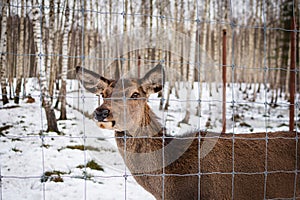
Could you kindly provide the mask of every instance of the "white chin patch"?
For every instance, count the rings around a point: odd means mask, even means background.
[[[113,128],[113,123],[108,121],[103,121],[105,122],[96,122],[98,127],[102,128],[103,129],[108,129],[112,130]]]

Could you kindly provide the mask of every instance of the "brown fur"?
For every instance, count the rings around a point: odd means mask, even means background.
[[[283,132],[269,133],[237,134],[219,134],[200,132],[191,133],[180,137],[171,137],[165,134],[165,130],[160,124],[156,116],[147,104],[147,97],[152,93],[159,91],[161,79],[158,74],[162,70],[160,65],[147,73],[143,79],[133,80],[127,80],[122,82],[112,81],[101,77],[97,88],[102,88],[104,103],[96,110],[107,109],[111,111],[105,120],[97,122],[100,127],[115,129],[115,136],[119,151],[123,158],[125,163],[138,183],[146,190],[154,195],[156,199],[177,200],[191,200],[200,198],[205,199],[236,199],[240,200],[249,199],[292,198],[300,195],[299,185],[300,181],[295,164],[299,162],[300,148],[296,140],[296,133]],[[205,144],[213,148],[205,155],[202,148]],[[138,93],[139,99],[131,99],[134,93]],[[127,99],[122,99],[124,93]],[[89,74],[87,69],[84,73]],[[79,74],[82,69],[77,71]]]
[[[33,97],[29,96],[28,95],[26,103],[35,103],[35,99]]]
[[[232,172],[233,170],[233,134],[228,134],[222,135],[217,139],[202,137],[200,145],[205,140],[217,140],[213,149],[203,158],[199,161],[198,140],[196,135],[191,145],[183,155],[165,168],[164,193],[164,199],[198,199],[198,194],[199,180],[200,178],[200,195],[201,199],[232,199],[232,177],[234,180],[234,186],[233,195],[234,199],[264,199],[264,183],[266,177],[266,198],[294,198],[294,192],[296,149],[295,133],[283,132],[278,132],[274,133],[267,133],[243,134],[235,135],[234,150],[234,169],[236,173],[233,178]],[[151,172],[132,174],[138,183],[155,196],[156,199],[162,199],[162,179],[163,169]],[[150,152],[162,147],[162,139],[158,138],[138,138],[126,137],[126,152]],[[137,164],[135,159],[128,156],[124,159],[124,133],[116,132],[117,143],[120,152],[125,161],[128,168],[135,170]],[[300,181],[297,175],[297,181],[296,196],[300,196],[299,185]],[[266,154],[268,158],[267,161],[267,176],[265,176]],[[265,136],[270,138],[268,142],[267,154]],[[202,174],[199,178],[199,162]],[[175,138],[172,140],[182,140],[182,138]],[[278,138],[279,136],[285,139]]]

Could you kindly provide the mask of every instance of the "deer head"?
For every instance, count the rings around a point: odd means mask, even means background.
[[[140,79],[129,79],[121,78],[118,80],[114,80],[106,78],[91,71],[80,67],[76,67],[77,78],[81,81],[84,87],[89,91],[103,97],[103,102],[94,112],[94,118],[100,128],[109,129],[119,131],[126,131],[133,136],[147,136],[155,135],[161,128],[161,126],[155,115],[151,110],[147,103],[148,96],[159,91],[163,88],[164,78],[164,71],[162,66],[158,63],[152,70],[148,71],[144,77]]]

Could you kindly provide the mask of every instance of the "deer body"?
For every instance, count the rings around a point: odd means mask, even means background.
[[[192,143],[186,151],[179,158],[169,165],[165,166],[164,171],[165,175],[164,182],[164,199],[198,199],[198,189],[200,185],[200,195],[201,199],[232,199],[232,195],[237,199],[264,199],[264,183],[266,178],[266,199],[279,198],[293,198],[294,194],[295,175],[295,168],[296,154],[295,150],[296,144],[294,140],[295,133],[289,133],[280,132],[267,134],[270,138],[267,155],[268,159],[268,171],[272,172],[265,177],[266,144],[264,139],[267,133],[245,134],[240,134],[235,136],[234,153],[234,169],[236,173],[232,180],[233,160],[233,151],[232,134],[221,135],[219,139],[205,139],[204,134],[200,144],[205,140],[218,140],[209,154],[199,160],[198,143],[199,139],[194,139]],[[137,182],[149,192],[154,195],[156,199],[162,199],[163,168],[155,171],[143,173],[132,173]],[[162,147],[162,140],[149,138],[147,139],[141,139],[126,137],[126,152],[131,152],[142,153],[154,151]],[[136,159],[128,156],[124,159],[124,133],[117,132],[115,136],[119,150],[127,166],[130,170],[134,171],[139,164]],[[299,196],[299,178],[297,184],[297,196]],[[199,162],[202,175],[198,177],[199,169]],[[246,140],[252,137],[258,138],[254,140]],[[154,161],[152,162],[160,162],[161,157]],[[232,190],[232,181],[234,181],[234,190]],[[280,139],[279,136],[288,138],[290,139]],[[183,140],[175,137],[173,140]],[[288,173],[282,173],[279,171],[288,171]]]
[[[282,132],[272,133],[240,134],[236,135],[228,134],[216,134],[203,132],[188,133],[180,137],[172,137],[166,134],[158,119],[148,105],[147,100],[150,94],[161,90],[163,82],[163,68],[159,65],[150,71],[141,79],[126,79],[118,81],[107,79],[88,70],[77,68],[77,76],[84,81],[85,88],[89,91],[103,95],[104,103],[95,110],[95,118],[99,128],[114,129],[118,149],[126,165],[137,182],[157,199],[176,200],[210,199],[249,199],[294,198],[300,195],[300,180],[296,169],[297,157],[300,153],[296,151],[298,144],[295,139],[297,133],[286,133]],[[200,148],[208,144],[214,145],[208,154],[204,155]],[[267,143],[265,137],[268,137]]]

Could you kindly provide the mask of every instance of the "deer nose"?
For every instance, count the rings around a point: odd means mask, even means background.
[[[110,111],[107,109],[96,109],[94,112],[94,118],[98,121],[104,121],[104,119],[108,117]]]

